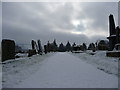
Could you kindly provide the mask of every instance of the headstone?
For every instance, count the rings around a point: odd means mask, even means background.
[[[31,56],[36,54],[36,50],[29,50],[28,53],[28,57],[32,57]]]
[[[44,45],[44,51],[46,55],[47,53],[47,45]]]
[[[34,40],[31,41],[32,47],[33,51],[35,49],[35,45]]]
[[[12,40],[11,40],[6,39],[2,40],[2,61],[4,61],[10,59],[15,59],[15,42]]]
[[[41,42],[42,41],[38,40],[38,54],[42,54],[42,49]]]

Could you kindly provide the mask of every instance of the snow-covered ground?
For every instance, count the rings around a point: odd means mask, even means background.
[[[0,90],[2,89],[2,64],[1,64],[0,65]],[[0,63],[1,63],[1,50],[0,48]]]
[[[77,54],[64,52],[63,53],[57,52],[59,53],[50,53],[45,55],[39,56],[41,55],[33,56],[34,57],[19,58],[16,60],[11,60],[4,62],[3,67],[3,78],[2,82],[3,88],[118,88],[118,78],[115,74],[117,74],[118,67],[117,65],[118,62],[116,58],[109,58],[104,56],[105,52],[96,52],[96,54],[94,55],[89,55],[89,52],[85,53],[75,53]],[[109,74],[104,72],[97,68],[104,68],[104,70],[108,70],[112,72],[113,74]],[[117,70],[114,69],[116,68]]]
[[[80,58],[80,59],[90,64],[91,64],[97,68],[109,74],[114,74],[112,75],[118,76],[118,64],[119,58],[110,57],[106,57],[106,51],[98,51],[94,52],[94,55],[90,55],[91,52],[92,54],[92,51],[88,51],[84,53],[73,53],[71,54]]]
[[[11,88],[15,85],[21,82],[25,79],[27,78],[36,72],[38,69],[39,68],[41,67],[43,60],[49,57],[55,53],[50,53],[45,55],[40,56],[42,55],[37,55],[30,57],[18,58],[14,60],[14,59],[12,60],[4,61],[2,65],[2,87],[5,88],[9,88],[7,87]]]
[[[0,90],[2,89],[2,65],[0,63]]]

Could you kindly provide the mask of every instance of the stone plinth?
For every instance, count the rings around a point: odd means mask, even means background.
[[[107,53],[106,51],[106,56],[111,57],[120,57],[120,51],[108,51]]]

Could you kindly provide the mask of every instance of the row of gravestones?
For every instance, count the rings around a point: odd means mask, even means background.
[[[37,40],[37,43],[36,43],[36,41],[33,40],[31,41],[32,49],[28,51],[28,57],[32,56],[33,55],[37,54],[37,53],[39,54],[42,55],[43,52],[42,52],[42,46],[41,46],[41,43],[40,40]],[[38,44],[37,44],[38,43]]]
[[[9,59],[15,59],[15,53],[16,55],[15,50],[15,41],[14,40],[4,39],[3,39],[1,43],[2,49],[2,59],[1,57],[2,62]],[[38,46],[34,40],[33,39],[31,43],[32,45],[32,49],[28,51],[28,57],[29,57],[38,53],[38,54],[42,55],[42,49],[40,40],[38,40]]]

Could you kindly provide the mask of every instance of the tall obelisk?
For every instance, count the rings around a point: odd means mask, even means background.
[[[115,35],[116,34],[115,29],[115,25],[114,18],[112,14],[110,14],[109,19],[109,24],[110,36],[113,35]]]

